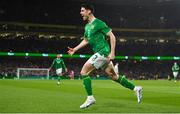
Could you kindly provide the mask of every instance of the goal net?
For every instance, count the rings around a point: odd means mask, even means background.
[[[45,68],[17,68],[17,78],[20,79],[49,79],[49,69]]]

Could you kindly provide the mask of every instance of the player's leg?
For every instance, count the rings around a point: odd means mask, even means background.
[[[95,99],[93,96],[91,83],[91,79],[89,75],[91,71],[92,72],[95,68],[91,63],[90,64],[88,60],[84,65],[82,69],[80,74],[81,74],[83,80],[83,84],[85,89],[87,93],[87,98],[85,102],[80,106],[81,109],[86,108],[95,103],[96,100]]]
[[[93,71],[94,69],[98,69],[102,67],[107,61],[107,58],[106,58],[98,53],[95,53],[94,55],[89,58],[89,59],[84,65],[81,71],[81,75],[83,76],[83,83],[85,88],[88,95],[88,97],[86,101],[79,107],[81,108],[85,108],[91,105],[92,104],[94,104],[96,100],[95,99],[93,96],[92,91],[91,82],[91,78],[89,77],[89,73]]]
[[[177,78],[178,72],[173,72],[174,80],[174,82],[177,82]]]
[[[105,70],[105,71],[112,79],[113,80],[119,83],[123,86],[132,90],[135,88],[135,85],[130,82],[126,79],[124,75],[120,76],[117,74],[116,73],[114,69],[113,63],[111,62],[110,62]]]
[[[57,80],[57,85],[60,85],[61,78],[62,74],[57,74],[58,78],[57,77],[58,82]]]
[[[57,81],[58,79],[57,84],[60,85],[60,82],[62,74],[62,68],[60,68],[56,70],[56,73],[58,77]]]
[[[110,62],[106,68],[105,71],[112,79],[113,80],[118,83],[122,85],[122,86],[127,88],[136,92],[137,97],[138,101],[138,103],[140,103],[142,98],[142,87],[140,86],[135,86],[134,84],[127,80],[125,76],[123,75],[121,76],[117,74],[116,73],[114,69],[114,66],[112,62]]]

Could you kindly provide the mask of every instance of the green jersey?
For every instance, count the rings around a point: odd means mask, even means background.
[[[98,53],[107,57],[109,55],[110,51],[110,47],[106,38],[107,33],[111,30],[104,22],[96,18],[96,19],[93,20],[93,22],[89,23],[86,24],[85,29],[84,37],[89,43],[93,49],[93,50],[96,54],[98,51]]]
[[[53,68],[57,69],[61,68],[66,69],[66,67],[64,63],[63,59],[59,58],[55,58],[57,59],[54,59],[52,64],[50,68],[55,67]]]
[[[178,72],[179,70],[179,66],[176,64],[175,63],[172,67],[172,71],[174,72]]]

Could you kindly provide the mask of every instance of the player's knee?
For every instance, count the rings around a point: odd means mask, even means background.
[[[113,77],[114,73],[110,70],[105,70],[105,71],[109,76]]]
[[[106,71],[106,72],[111,78],[111,79],[115,81],[118,80],[118,76],[110,71]]]
[[[112,73],[110,71],[106,71],[107,74],[112,77]]]
[[[105,72],[109,75],[111,75],[112,74],[109,69],[106,69]]]
[[[87,72],[86,72],[82,70],[81,70],[80,74],[83,75],[88,75]]]
[[[116,76],[112,76],[112,80],[117,81],[118,80],[118,76],[114,75]]]
[[[111,78],[113,79],[111,80],[116,81],[116,78],[114,77]]]

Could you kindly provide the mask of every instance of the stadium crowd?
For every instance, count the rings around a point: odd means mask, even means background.
[[[111,2],[111,4],[101,3],[94,3],[96,10],[95,15],[106,22],[111,26],[115,27],[128,28],[177,28],[180,26],[179,19],[180,21],[179,13],[180,15],[179,2],[167,0],[157,0],[157,2],[149,1],[149,3],[146,1],[135,0],[129,3],[135,3],[130,5],[124,3],[118,4]],[[82,24],[81,20],[79,16],[80,6],[83,1],[81,0],[62,0],[60,1],[56,0],[52,2],[45,1],[41,0],[35,1],[29,1],[25,2],[22,0],[16,1],[12,1],[9,4],[7,0],[1,0],[0,5],[0,21],[20,22],[31,23],[51,24],[68,25],[78,25],[78,26]]]
[[[0,41],[1,51],[8,52],[25,52],[44,53],[67,53],[67,48],[68,46],[72,46],[72,47],[78,44],[82,39],[69,39],[71,38],[65,39],[43,39],[31,37],[22,39],[20,38],[7,39],[5,38],[0,39]],[[156,42],[156,40],[155,39],[153,43],[151,40],[143,41],[136,42],[135,40],[127,40],[127,42],[121,42],[117,40],[116,53],[116,55],[139,56],[137,55],[146,56],[177,56],[179,55],[180,43],[175,40],[172,40],[167,42],[159,43],[161,42]],[[82,49],[77,53],[81,54],[92,54],[92,50],[88,47],[86,49]]]
[[[76,45],[81,40],[79,39],[43,39],[31,39],[26,38],[28,39],[1,39],[0,42],[1,47],[1,51],[8,52],[23,52],[46,53],[58,53],[67,54],[67,47],[72,45]],[[169,76],[167,75],[172,75],[171,66],[172,66],[174,61],[168,61],[170,60],[163,61],[159,60],[153,61],[142,60],[144,61],[134,60],[123,60],[115,59],[114,63],[118,62],[119,63],[119,67],[120,73],[125,73],[129,79],[147,79],[166,78]],[[117,42],[116,56],[117,55],[125,55],[132,56],[142,55],[166,56],[173,56],[178,55],[178,49],[180,49],[180,44],[176,43],[173,44],[175,45],[171,45],[171,43],[152,43],[148,44],[133,42],[135,43],[127,43]],[[0,64],[0,69],[1,77],[3,76],[7,76],[12,77],[16,76],[17,68],[21,67],[26,68],[49,68],[53,59],[54,58],[42,57],[6,57],[2,57],[1,55]],[[83,64],[86,60],[87,59],[79,58],[64,58],[65,63],[69,71],[73,70],[75,74],[75,76],[79,76],[80,71]],[[92,50],[89,48],[85,49],[83,49],[76,54],[92,54]],[[99,70],[92,74],[95,78],[96,77],[100,75],[102,77],[106,76],[106,74],[104,74]],[[52,72],[53,76],[56,73]]]
[[[173,64],[173,61],[151,61],[143,60],[145,61],[131,60],[115,60],[114,63],[119,63],[119,69],[120,73],[126,74],[126,76],[130,79],[167,79],[168,77],[169,76],[167,75],[172,76],[172,73],[171,68]],[[0,61],[0,72],[1,78],[5,76],[11,78],[16,77],[17,69],[18,68],[49,68],[50,65],[52,61],[52,59],[47,58],[41,59],[43,58],[33,58],[27,57],[29,58],[19,57],[2,57]],[[85,59],[79,59],[75,58],[75,59],[64,58],[64,60],[67,66],[68,70],[68,71],[73,70],[75,74],[75,77],[79,77],[81,68]],[[95,78],[99,76],[103,77],[107,76],[100,70],[98,70],[94,72],[93,71],[92,76]],[[50,75],[55,75],[55,71],[54,70],[50,72]],[[39,73],[41,73],[40,70]]]

